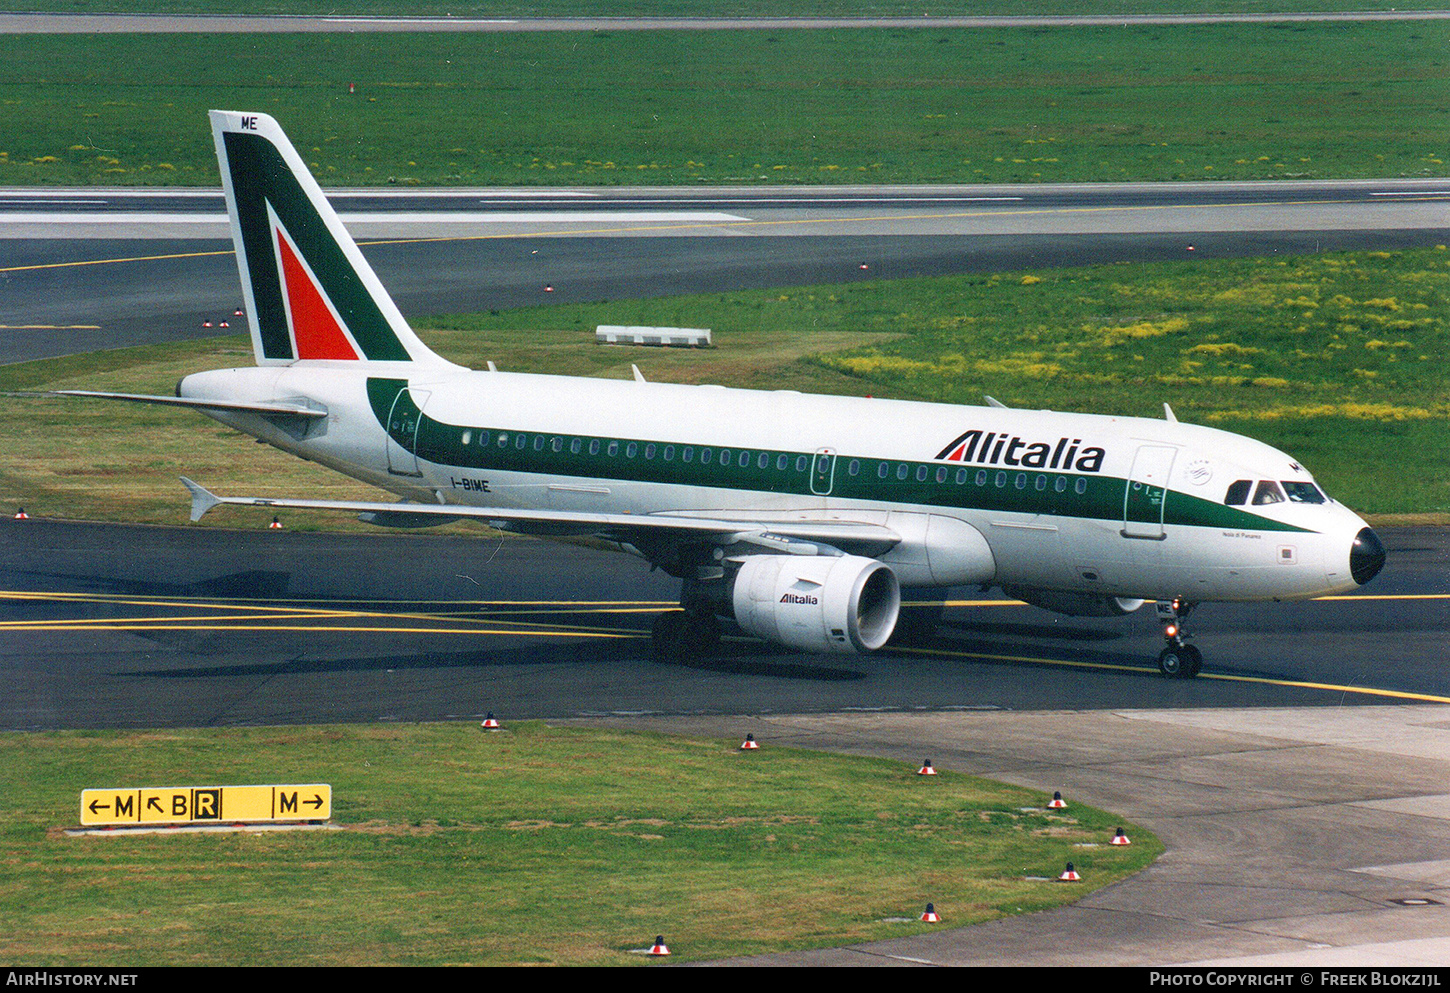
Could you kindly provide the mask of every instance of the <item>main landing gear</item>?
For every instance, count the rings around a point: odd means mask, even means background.
[[[1158,601],[1156,605],[1159,618],[1164,622],[1164,637],[1167,645],[1158,658],[1158,665],[1164,676],[1171,678],[1193,678],[1199,674],[1202,664],[1202,653],[1194,646],[1186,643],[1191,636],[1184,630],[1183,621],[1196,605],[1179,598],[1170,601]]]

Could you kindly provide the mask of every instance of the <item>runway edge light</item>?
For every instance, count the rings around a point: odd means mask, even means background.
[[[669,956],[671,952],[665,943],[662,935],[656,937],[654,943],[649,950],[648,954],[652,956]]]
[[[1122,827],[1117,828],[1114,836],[1109,844],[1117,846],[1125,846],[1131,844],[1130,840]]]
[[[740,750],[756,750],[760,747],[754,738],[753,733],[748,733],[745,739],[740,746]]]
[[[488,730],[497,730],[501,727],[500,723],[495,717],[493,712],[489,711],[481,724],[482,728]]]
[[[918,775],[925,776],[932,776],[937,774],[930,759],[925,759],[922,766],[918,771]]]
[[[1080,881],[1080,876],[1075,869],[1073,862],[1068,862],[1063,873],[1059,877],[1059,881],[1070,882]]]
[[[934,908],[934,903],[928,902],[925,909],[920,918],[921,921],[931,923],[937,923],[941,920]]]
[[[1068,805],[1063,798],[1061,792],[1055,791],[1053,795],[1053,799],[1048,804],[1048,809],[1065,809]]]

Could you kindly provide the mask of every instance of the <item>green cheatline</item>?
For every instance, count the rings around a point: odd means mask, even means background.
[[[916,764],[783,748],[754,726],[759,750],[740,751],[741,738],[721,740],[511,723],[503,713],[501,731],[483,732],[476,723],[40,733],[0,737],[0,758],[13,799],[0,814],[0,911],[9,925],[0,942],[9,959],[58,965],[93,963],[98,955],[132,964],[625,964],[662,932],[677,960],[698,960],[917,934],[932,927],[916,919],[931,901],[947,927],[1059,906],[1147,866],[1163,847],[1142,829],[1069,799],[1067,810],[1048,810],[1047,795],[954,773],[945,762],[936,777],[918,777]],[[168,837],[51,838],[47,832],[77,823],[82,789],[172,782],[283,783],[283,774],[332,786],[333,819],[344,831]],[[1054,882],[1071,861],[1083,880],[1071,885]],[[1109,845],[1117,828],[1125,828],[1132,845]]]

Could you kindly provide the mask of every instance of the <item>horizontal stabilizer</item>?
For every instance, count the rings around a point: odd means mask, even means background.
[[[45,395],[116,400],[182,407],[204,411],[213,410],[228,412],[247,412],[267,415],[306,418],[325,418],[328,411],[285,402],[252,402],[198,399],[182,397],[87,391],[66,390],[49,392]]]
[[[883,552],[901,542],[899,533],[879,525],[838,520],[818,521],[797,519],[788,521],[705,519],[665,514],[635,515],[468,506],[455,504],[394,503],[218,496],[185,477],[181,479],[193,496],[191,519],[195,521],[220,504],[278,509],[326,510],[392,518],[406,518],[413,526],[430,518],[439,524],[458,519],[471,519],[503,530],[552,535],[594,536],[625,542],[647,535],[714,536],[739,538],[749,534],[760,534],[777,538],[816,542],[834,547],[870,547]]]

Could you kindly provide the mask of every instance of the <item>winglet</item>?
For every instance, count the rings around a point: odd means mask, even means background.
[[[224,501],[220,498],[195,482],[185,477],[180,477],[182,482],[192,494],[192,506],[190,518],[192,522],[197,522],[210,510]]]

